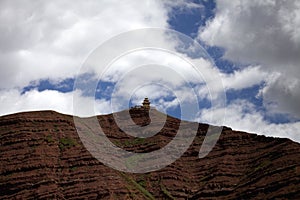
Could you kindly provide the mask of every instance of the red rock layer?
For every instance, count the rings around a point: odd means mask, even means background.
[[[21,113],[0,117],[0,199],[7,199],[145,199],[277,199],[300,199],[300,145],[288,139],[273,138],[235,131],[225,127],[215,147],[206,157],[199,159],[198,154],[208,126],[204,124],[199,124],[197,136],[193,143],[183,156],[172,164],[160,170],[151,173],[141,174],[122,173],[106,166],[91,156],[82,144],[78,136],[71,116],[61,114],[51,111]],[[129,151],[140,152],[148,152],[159,149],[170,142],[176,134],[180,120],[168,116],[165,126],[158,134],[146,139],[137,139],[127,135],[116,125],[112,115],[97,116],[100,123],[107,136],[117,145]],[[149,123],[148,115],[143,110],[130,111],[134,122],[142,126]]]

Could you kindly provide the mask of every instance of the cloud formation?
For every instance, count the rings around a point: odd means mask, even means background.
[[[240,1],[225,1],[219,0],[217,3],[216,13],[214,18],[208,22],[206,26],[199,29],[199,39],[204,40],[208,45],[223,47],[225,50],[224,58],[228,59],[235,62],[245,64],[255,63],[262,66],[260,68],[271,75],[266,81],[266,86],[261,92],[264,98],[264,105],[272,112],[288,113],[295,116],[300,117],[300,109],[299,105],[300,99],[300,94],[299,90],[300,86],[300,55],[300,2],[296,0],[286,1],[279,1],[275,0],[267,1],[261,1],[257,0],[251,1],[244,0]]]
[[[54,90],[47,90],[41,91],[33,90],[29,91],[24,94],[20,94],[19,90],[13,89],[11,90],[1,91],[0,102],[0,107],[1,115],[27,111],[48,110],[54,110],[66,114],[73,114],[81,116],[90,116],[91,114],[88,110],[84,109],[86,104],[94,105],[95,109],[97,115],[102,114],[106,114],[111,113],[110,102],[102,99],[96,101],[94,98],[85,96],[79,91],[75,91],[64,93]],[[73,108],[73,98],[76,98],[83,109],[81,109],[79,113],[74,113]]]
[[[52,79],[60,80],[65,78],[74,77],[83,61],[87,57],[91,50],[95,49],[100,43],[113,36],[122,32],[138,28],[149,27],[168,27],[167,20],[167,13],[161,4],[157,1],[148,1],[147,3],[140,1],[98,1],[94,0],[80,1],[35,1],[30,3],[18,0],[14,1],[5,0],[0,2],[0,71],[0,89],[19,87],[23,87],[34,80],[45,79]]]
[[[226,115],[224,119],[224,125],[233,128],[234,130],[245,131],[250,133],[254,133],[261,134],[269,136],[285,138],[289,138],[295,141],[300,142],[300,137],[299,132],[300,122],[294,122],[281,124],[271,123],[265,120],[264,116],[261,112],[256,110],[255,105],[249,102],[249,101],[237,99],[226,107]],[[224,117],[220,114],[221,110],[217,108],[209,108],[207,109],[203,109],[199,114],[198,121],[202,122],[206,122],[212,124],[217,124]],[[212,121],[211,117],[213,114],[215,121]]]
[[[0,91],[2,107],[1,114],[6,114],[25,110],[52,109],[65,113],[72,114],[72,110],[65,104],[70,100],[70,95],[76,93],[64,93],[60,91],[48,90],[40,92],[36,90],[28,91],[24,94],[21,94],[23,87],[34,84],[43,79],[49,79],[52,83],[75,77],[79,69],[92,50],[108,39],[125,31],[141,28],[153,27],[168,28],[168,15],[171,7],[180,7],[186,10],[201,6],[194,3],[186,3],[180,0],[175,4],[170,1],[149,1],[145,2],[137,1],[101,1],[89,0],[84,2],[54,1],[49,2],[39,1],[29,4],[22,1],[1,1],[0,10],[0,32],[3,36],[0,40],[1,44],[0,59]],[[125,60],[116,71],[111,74],[115,76],[123,73],[131,66],[141,65],[144,59],[151,63],[151,58],[156,57],[156,63],[170,65],[179,73],[187,75],[190,82],[204,82],[193,75],[193,71],[187,70],[186,63],[165,54],[143,53],[139,56]],[[169,39],[162,34],[154,38],[156,42],[175,50],[178,41]],[[186,97],[186,92],[180,80],[176,80],[173,76],[168,76],[173,85],[177,87],[177,93]],[[141,76],[135,77],[134,84],[139,86],[152,73],[147,73],[146,77]],[[116,43],[112,48],[122,45],[130,45],[131,39],[126,43]],[[164,101],[160,104],[170,107],[175,101],[168,102]],[[43,99],[48,93],[51,97],[51,101]],[[119,77],[111,77],[110,82],[115,82]],[[198,60],[197,63],[208,65],[202,60]],[[93,69],[97,73],[97,64]],[[210,70],[211,66],[206,69]],[[147,93],[150,91],[142,91]]]
[[[52,109],[63,113],[87,116],[94,114],[87,110],[82,109],[80,113],[74,113],[72,105],[73,97],[77,98],[79,104],[83,107],[94,104],[95,114],[110,113],[111,107],[110,102],[102,98],[96,100],[78,90],[66,93],[52,89],[41,91],[34,89],[21,94],[24,87],[43,79],[56,83],[69,78],[74,78],[89,54],[104,41],[123,32],[139,28],[152,27],[167,28],[169,18],[174,7],[179,8],[180,12],[187,12],[191,9],[197,8],[201,9],[202,5],[196,4],[189,1],[152,1],[126,0],[122,1],[106,0],[69,1],[65,0],[43,1],[26,2],[19,0],[14,1],[4,0],[0,2],[0,114],[8,114],[23,111]],[[282,2],[278,1],[217,1],[216,16],[199,30],[199,38],[203,40],[208,44],[222,47],[226,50],[224,57],[247,66],[236,70],[230,74],[221,74],[225,89],[230,90],[239,90],[266,82],[260,93],[264,98],[264,102],[270,113],[275,112],[286,112],[299,116],[299,74],[300,22],[299,2],[295,1]],[[218,70],[203,60],[199,59],[192,59],[203,67],[202,71],[204,75],[203,79],[196,78],[185,63],[169,55],[162,53],[141,51],[115,63],[115,68],[111,68],[107,81],[116,82],[124,72],[133,66],[145,63],[158,62],[162,65],[172,66],[174,70],[185,75],[194,86],[200,98],[216,98],[223,89],[220,85],[214,85],[215,81],[208,74],[220,74]],[[298,122],[283,124],[273,124],[266,121],[264,113],[258,112],[253,104],[244,100],[237,99],[228,105],[225,125],[239,129],[283,137],[289,137],[300,142],[300,138],[295,133],[300,124]],[[154,84],[137,90],[131,101],[138,104],[146,94],[150,94],[157,99],[158,107],[162,110],[178,106],[178,99],[173,98],[174,92],[186,98],[190,98],[182,81],[173,76],[169,81],[176,87],[171,91],[167,89],[160,89]],[[223,119],[216,117],[221,116],[219,107],[203,109],[199,116],[201,122],[220,124]],[[157,42],[175,49],[178,41],[166,40],[165,35],[156,36]],[[166,77],[156,76],[148,72],[147,76],[133,77],[134,83],[143,83],[143,79],[151,78],[159,80]],[[202,82],[212,85],[216,90],[216,94],[212,94]],[[181,51],[183,58],[188,52],[193,54],[193,46],[185,51]],[[128,88],[133,87],[129,78],[125,83]],[[215,114],[216,121],[212,121],[211,114]],[[113,48],[122,45],[116,43]],[[169,99],[161,99],[162,96]]]

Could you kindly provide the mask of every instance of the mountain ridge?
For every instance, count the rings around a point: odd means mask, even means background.
[[[300,144],[294,142],[289,139],[268,137],[232,130],[225,126],[219,139],[211,152],[206,157],[199,159],[198,154],[208,128],[208,124],[199,124],[197,135],[189,149],[175,162],[160,170],[143,174],[136,174],[120,172],[106,166],[91,155],[82,144],[74,126],[73,116],[61,114],[54,111],[35,111],[0,116],[0,164],[0,197],[4,199],[19,198],[42,198],[77,199],[81,198],[104,199],[203,199],[269,198],[294,199],[300,198]],[[181,121],[173,117],[168,116],[163,129],[157,134],[149,138],[139,139],[129,136],[116,125],[112,114],[96,116],[107,136],[114,144],[129,151],[136,152],[150,152],[160,149],[172,140]],[[150,122],[146,114],[140,110],[130,114],[135,124],[144,125]]]

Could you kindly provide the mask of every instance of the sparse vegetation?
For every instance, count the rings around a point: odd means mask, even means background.
[[[120,172],[122,173],[120,173],[122,177],[124,177],[126,181],[132,185],[142,193],[146,199],[155,200],[154,196],[140,184],[130,177],[126,175],[127,174]]]
[[[55,123],[54,128],[54,130],[55,132],[59,132],[58,124],[57,126]]]
[[[73,171],[77,170],[77,167],[75,166],[73,166],[69,169],[72,171]]]
[[[160,184],[161,190],[162,191],[164,195],[170,199],[175,200],[175,199],[171,194],[166,188],[163,184]]]
[[[54,140],[52,136],[53,135],[48,134],[50,135],[45,136],[45,140],[49,143],[55,142],[54,141]]]
[[[126,140],[124,143],[125,146],[128,147],[136,145],[140,145],[144,143],[145,143],[145,138],[136,138],[132,140]]]
[[[77,142],[71,138],[67,138],[69,137],[65,138],[61,138],[59,141],[59,147],[62,151],[64,148],[69,148],[74,146],[77,145]]]
[[[270,163],[271,165],[271,161],[270,160],[266,160],[264,161],[257,166],[254,171],[256,172],[257,171],[269,165]]]
[[[144,180],[140,180],[136,182],[143,187],[146,187],[146,181]]]

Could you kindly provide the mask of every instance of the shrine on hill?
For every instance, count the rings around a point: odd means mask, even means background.
[[[141,107],[147,110],[150,110],[150,103],[151,103],[147,97],[146,97],[143,102],[142,104],[143,106]]]

